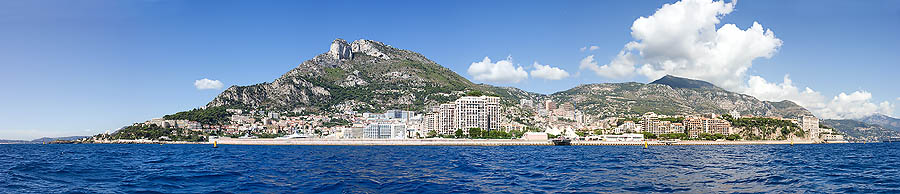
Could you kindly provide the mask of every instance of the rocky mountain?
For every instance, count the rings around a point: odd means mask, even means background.
[[[210,107],[222,106],[302,112],[345,111],[349,110],[378,112],[389,109],[422,110],[429,106],[452,101],[468,91],[480,91],[502,97],[502,103],[511,108],[521,99],[529,99],[537,102],[548,99],[563,103],[573,102],[578,109],[589,114],[615,116],[626,114],[639,114],[651,111],[664,114],[716,113],[723,114],[736,110],[743,114],[792,117],[811,113],[790,101],[774,102],[762,101],[750,96],[727,91],[704,81],[667,76],[648,84],[631,82],[625,83],[610,83],[581,85],[574,88],[549,95],[538,94],[511,87],[500,87],[474,83],[418,53],[400,49],[373,40],[357,40],[350,43],[341,39],[336,39],[331,44],[328,51],[302,63],[273,81],[247,86],[231,86],[206,105]]]
[[[227,89],[206,106],[233,106],[257,109],[269,109],[300,112],[343,111],[351,110],[376,112],[391,109],[422,110],[429,105],[435,105],[453,100],[467,91],[481,91],[503,97],[503,104],[511,105],[523,98],[532,99],[542,95],[514,88],[493,86],[473,83],[463,77],[415,52],[399,49],[373,40],[358,40],[351,43],[341,39],[337,39],[332,42],[328,51],[302,63],[270,83],[264,83],[248,86],[233,86]]]
[[[725,114],[735,110],[744,115],[749,114],[763,116],[769,116],[794,117],[811,114],[808,110],[790,101],[772,102],[759,100],[751,96],[732,92],[725,90],[705,81],[687,79],[669,75],[648,84],[632,82],[624,83],[610,83],[581,85],[571,89],[555,93],[549,97],[555,101],[564,102],[574,102],[583,111],[588,114],[616,115],[631,114],[640,114],[646,112],[653,112],[674,115],[679,114],[710,113]]]
[[[900,137],[900,132],[889,128],[874,124],[853,120],[845,119],[847,120],[824,119],[821,124],[833,128],[838,132],[845,134],[845,138],[852,141],[882,141],[892,137]]]
[[[717,87],[710,83],[704,81],[685,78],[678,77],[670,75],[667,75],[663,77],[650,83],[651,84],[656,84],[667,85],[673,88],[698,88],[713,89]]]
[[[856,120],[869,124],[877,125],[900,132],[900,119],[895,118],[881,114],[876,114],[868,116]]]

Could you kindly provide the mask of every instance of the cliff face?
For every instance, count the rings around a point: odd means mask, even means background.
[[[391,109],[424,110],[425,107],[454,100],[466,91],[477,90],[501,96],[506,106],[512,106],[522,99],[529,99],[538,102],[549,98],[561,103],[574,102],[578,109],[589,114],[617,115],[623,113],[641,113],[650,111],[667,114],[716,113],[721,114],[736,110],[742,114],[793,117],[810,113],[806,110],[789,101],[777,102],[759,101],[753,97],[724,90],[704,81],[668,76],[651,84],[633,83],[611,83],[582,85],[568,90],[549,95],[537,94],[510,87],[499,87],[483,84],[475,84],[461,76],[415,52],[399,49],[371,40],[358,40],[350,43],[341,39],[336,39],[331,44],[328,51],[302,63],[270,83],[264,83],[248,86],[231,86],[206,106],[240,106],[249,108],[315,112],[328,111],[377,111]]]

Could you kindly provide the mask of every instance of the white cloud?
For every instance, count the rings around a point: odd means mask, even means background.
[[[583,52],[586,51],[594,51],[600,48],[598,47],[600,46],[596,46],[592,45],[593,46],[586,46],[579,49],[579,50]]]
[[[217,80],[212,80],[205,78],[203,79],[197,80],[194,82],[194,86],[199,90],[203,90],[216,89],[216,90],[221,89],[225,86],[224,85],[221,81]]]
[[[784,43],[771,31],[754,21],[749,28],[743,29],[734,24],[724,24],[717,28],[722,17],[734,11],[736,1],[729,2],[708,0],[684,0],[670,4],[665,4],[652,15],[636,19],[631,26],[631,35],[634,40],[626,44],[616,57],[606,65],[598,66],[592,54],[581,61],[580,69],[589,69],[600,76],[619,79],[641,74],[651,80],[657,79],[667,74],[708,81],[727,90],[748,94],[763,100],[775,101],[790,100],[808,109],[818,116],[825,118],[856,118],[876,113],[888,114],[892,113],[894,105],[886,101],[878,104],[871,102],[871,94],[864,91],[858,91],[848,94],[842,93],[829,101],[821,94],[809,88],[800,88],[795,86],[786,74],[782,83],[770,83],[761,77],[747,74],[754,60],[764,58],[771,58]]]
[[[552,67],[549,65],[542,65],[536,62],[532,65],[535,69],[530,72],[532,77],[544,79],[549,80],[559,80],[564,78],[569,77],[569,73],[557,67]]]
[[[900,97],[898,97],[897,100],[900,101]]]
[[[609,78],[623,78],[627,77],[632,76],[635,70],[634,65],[635,62],[632,53],[620,52],[614,60],[610,63],[602,66],[598,66],[595,60],[593,55],[588,56],[581,60],[580,63],[579,69],[588,69],[592,71],[597,75]]]
[[[752,65],[752,60],[760,58],[770,58],[782,44],[781,40],[775,37],[774,33],[755,22],[744,31],[733,24],[725,24],[716,30],[716,25],[720,23],[720,18],[732,12],[735,6],[734,2],[726,3],[722,1],[700,0],[685,0],[670,4],[665,4],[651,16],[641,17],[634,21],[631,28],[634,41],[627,43],[617,56],[608,64],[594,68],[589,68],[599,75],[610,78],[623,78],[638,74],[654,80],[668,74],[709,81],[726,89],[743,89],[747,71]],[[640,67],[634,66],[641,63]]]
[[[854,119],[863,117],[878,113],[886,115],[892,115],[895,105],[887,101],[879,103],[872,102],[871,97],[871,93],[864,91],[856,91],[849,94],[843,93],[833,97],[831,101],[827,101],[823,95],[807,87],[801,90],[793,84],[788,75],[785,75],[783,82],[779,84],[767,82],[766,80],[758,76],[752,76],[748,82],[748,88],[743,92],[762,100],[775,101],[790,100],[806,108],[818,117],[832,119]]]
[[[467,72],[471,76],[476,80],[497,83],[517,83],[528,77],[528,74],[523,67],[513,65],[511,57],[509,57],[505,60],[501,60],[494,63],[489,57],[485,57],[481,62],[475,62],[470,65]]]
[[[821,117],[828,118],[834,118],[853,119],[867,116],[878,113],[886,115],[892,115],[895,105],[887,101],[876,104],[870,101],[872,96],[871,93],[864,91],[856,91],[850,94],[841,93],[830,101],[827,108],[823,110],[819,113]]]

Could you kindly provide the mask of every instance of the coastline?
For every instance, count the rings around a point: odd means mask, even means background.
[[[313,139],[268,139],[268,138],[256,139],[220,138],[209,142],[190,142],[168,141],[131,140],[97,141],[92,143],[105,144],[211,144],[215,143],[221,145],[326,145],[349,146],[549,146],[554,145],[548,141],[532,140],[510,139]],[[791,144],[823,144],[825,143],[808,140],[794,140],[793,142],[789,140],[762,140],[760,141],[681,141],[677,142],[647,141],[647,145],[651,146],[704,145],[768,145]],[[571,145],[578,146],[643,146],[645,141],[571,141]],[[837,143],[850,143],[848,142],[834,142]]]

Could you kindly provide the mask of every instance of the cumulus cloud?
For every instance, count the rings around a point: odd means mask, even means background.
[[[221,89],[225,86],[224,85],[221,81],[217,80],[212,80],[205,78],[203,79],[197,80],[194,82],[194,86],[199,90]]]
[[[620,52],[614,60],[610,63],[599,67],[594,58],[594,54],[586,57],[580,61],[579,69],[587,69],[592,71],[596,74],[604,77],[611,78],[623,78],[627,77],[632,76],[635,70],[634,66],[635,62],[633,55],[630,53],[624,52]]]
[[[657,79],[667,74],[705,80],[727,89],[743,89],[746,71],[752,66],[752,60],[760,58],[770,58],[782,44],[781,40],[775,37],[774,33],[755,22],[745,31],[733,24],[725,24],[717,30],[716,25],[720,23],[720,18],[734,11],[735,2],[726,3],[722,1],[700,0],[685,0],[670,4],[666,4],[649,17],[641,17],[634,21],[631,28],[634,41],[627,43],[618,56],[605,66],[619,66],[619,70],[633,69],[637,70],[626,73],[646,76],[650,80]],[[621,78],[625,71],[613,75],[598,73],[598,75],[613,78]],[[641,63],[640,67],[635,67],[636,63]]]
[[[539,78],[549,80],[559,80],[564,78],[569,77],[569,73],[557,67],[552,67],[549,65],[542,65],[537,62],[534,62],[533,66],[535,69],[530,72],[531,76],[535,78]]]
[[[762,100],[775,101],[790,100],[806,108],[819,117],[833,119],[855,119],[875,114],[892,115],[895,105],[887,101],[879,103],[872,102],[872,97],[871,93],[864,91],[856,91],[849,94],[841,93],[833,98],[829,101],[821,94],[807,87],[802,90],[794,85],[788,75],[785,75],[781,84],[771,83],[758,76],[752,76],[748,81],[748,88],[743,92]]]
[[[853,119],[868,116],[877,113],[887,115],[892,115],[895,105],[887,101],[882,102],[877,104],[870,102],[872,97],[871,93],[864,91],[857,91],[850,94],[841,93],[833,98],[829,103],[827,107],[819,112],[820,117],[829,118],[834,118]]]
[[[875,103],[871,102],[871,94],[864,91],[857,91],[850,94],[841,93],[830,101],[820,93],[808,88],[801,88],[794,85],[787,74],[781,83],[771,83],[761,77],[747,74],[754,60],[771,58],[783,44],[782,40],[776,38],[774,32],[755,22],[744,30],[734,24],[723,24],[717,29],[722,17],[734,11],[736,1],[729,2],[708,0],[684,0],[670,4],[665,4],[652,15],[636,19],[631,26],[632,41],[625,44],[622,50],[608,64],[598,65],[593,55],[583,58],[579,69],[587,69],[602,77],[619,79],[637,75],[645,76],[652,81],[668,74],[707,81],[731,91],[748,94],[763,100],[775,101],[790,100],[808,109],[818,116],[825,118],[856,118],[876,113],[888,114],[892,112],[894,105],[889,102]]]
[[[512,62],[511,56],[505,60],[501,60],[493,63],[489,57],[485,57],[481,62],[473,62],[466,72],[476,80],[481,81],[497,83],[517,83],[529,76],[522,66],[515,66]]]

